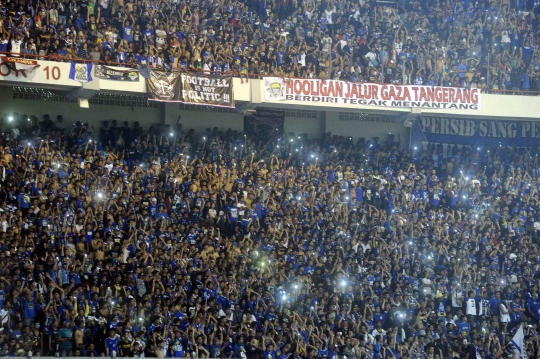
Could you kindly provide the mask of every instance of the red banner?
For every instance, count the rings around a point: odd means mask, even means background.
[[[2,58],[2,62],[8,64],[12,69],[17,70],[23,70],[28,72],[32,72],[35,69],[40,66],[37,60],[30,59],[26,59],[15,57],[11,57],[3,56]]]

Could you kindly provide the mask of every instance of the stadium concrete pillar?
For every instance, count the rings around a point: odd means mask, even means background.
[[[166,123],[166,106],[172,106],[172,104],[167,104],[164,102],[158,102],[159,116],[159,123],[162,125]]]

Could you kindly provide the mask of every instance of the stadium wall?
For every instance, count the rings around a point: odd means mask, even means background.
[[[34,115],[41,120],[46,113],[55,122],[57,115],[62,115],[66,126],[70,126],[77,121],[87,122],[94,126],[97,132],[103,120],[117,120],[120,125],[125,121],[131,122],[138,121],[144,128],[160,122],[160,106],[154,103],[151,107],[128,106],[129,102],[117,104],[96,104],[92,103],[88,109],[80,107],[77,101],[70,102],[55,100],[38,100],[36,96],[17,93],[11,86],[0,86],[0,98],[2,102],[0,117],[4,117],[12,113],[17,113],[21,115]],[[377,121],[367,121],[358,113],[331,111],[310,110],[305,109],[285,109],[285,133],[307,134],[310,139],[321,139],[328,130],[334,135],[343,136],[352,136],[355,140],[362,137],[369,141],[376,136],[383,139],[388,132],[401,133],[402,145],[407,146],[409,137],[408,133],[409,129],[398,123],[393,123],[383,117]],[[203,106],[185,106],[181,104],[165,104],[163,117],[166,123],[175,124],[180,115],[184,130],[194,129],[198,132],[203,131],[207,128],[217,127],[223,130],[232,129],[240,132],[244,130],[244,115],[229,109],[212,108]]]
[[[395,123],[390,119],[382,116],[374,121],[364,119],[361,113],[340,112],[334,111],[328,111],[326,114],[326,131],[338,136],[353,137],[354,142],[360,138],[365,138],[365,140],[371,140],[375,137],[379,137],[380,141],[385,141],[389,133],[392,133],[396,139],[400,135],[402,147],[405,148],[408,146],[410,137],[410,128],[405,126],[401,123]]]
[[[193,129],[199,133],[208,128],[212,129],[217,126],[220,130],[226,131],[229,128],[236,131],[244,132],[244,117],[242,113],[233,112],[233,110],[217,108],[213,108],[205,106],[188,106],[189,110],[184,110],[185,106],[178,104],[165,104],[165,123],[173,125],[177,122],[178,116],[182,116],[180,120],[182,124],[184,132]]]
[[[48,101],[18,98],[14,98],[13,86],[0,86],[0,97],[2,105],[0,112],[0,117],[3,117],[10,113],[17,113],[21,115],[35,115],[39,120],[43,120],[43,115],[48,114],[54,122],[58,115],[63,115],[65,126],[70,126],[77,121],[86,122],[94,126],[97,132],[103,120],[117,120],[119,124],[125,121],[132,122],[139,121],[141,125],[145,128],[153,124],[159,123],[159,107],[137,107],[91,104],[89,108],[80,108],[78,101],[72,102]]]
[[[321,139],[325,133],[326,123],[326,114],[324,111],[304,110],[285,111],[284,128],[285,134],[293,133],[296,135],[301,135],[305,134],[310,139]]]

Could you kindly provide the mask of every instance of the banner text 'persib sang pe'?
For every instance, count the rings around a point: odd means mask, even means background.
[[[409,108],[414,107],[443,109],[480,110],[480,89],[473,89],[409,85],[400,86],[389,84],[363,83],[352,83],[343,81],[331,80],[297,79],[285,79],[277,77],[266,77],[264,81],[265,93],[265,101],[288,101],[308,103],[330,103],[350,105],[362,105],[388,107]]]
[[[474,119],[427,116],[419,116],[415,122],[411,130],[411,143],[418,146],[422,142],[426,142],[456,144],[476,146],[518,146],[522,147],[529,146],[538,147],[540,142],[540,122],[536,121],[520,121],[512,119],[500,120],[502,119]]]

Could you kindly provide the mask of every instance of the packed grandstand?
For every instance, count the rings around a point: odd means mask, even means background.
[[[535,0],[490,1],[484,0],[383,1],[379,0],[337,1],[255,0],[197,1],[51,0],[50,1],[2,2],[0,8],[0,53],[60,61],[90,61],[127,66],[145,65],[166,70],[178,69],[216,73],[230,73],[245,77],[267,75],[287,77],[338,79],[357,83],[370,82],[479,88],[491,91],[538,91],[539,54],[536,45],[538,41],[540,8]]]
[[[367,359],[540,358],[540,196],[540,162],[537,149],[497,145],[465,146],[437,142],[406,149],[399,136],[361,140],[327,134],[318,140],[279,130],[260,138],[221,127],[199,132],[175,124],[143,127],[135,120],[121,124],[107,120],[99,130],[80,122],[68,127],[62,119],[11,114],[0,120],[0,323],[0,356],[249,358],[253,359]],[[224,73],[245,77],[265,76],[344,80],[351,91],[363,91],[377,83],[463,87],[426,89],[426,93],[477,96],[480,91],[538,96],[540,3],[532,0],[356,1],[166,1],[53,0],[18,2],[0,0],[0,55],[55,61],[86,61],[119,66],[145,66],[164,71],[203,71],[210,75]]]
[[[518,351],[510,345],[520,332],[528,358],[538,354],[540,310],[538,232],[538,190],[539,160],[532,150],[505,147],[475,148],[430,144],[424,149],[402,150],[399,136],[389,135],[387,139],[354,142],[349,138],[327,135],[322,141],[277,133],[260,141],[235,131],[215,128],[201,133],[183,129],[180,123],[147,129],[136,124],[107,122],[98,133],[81,122],[67,129],[60,115],[57,121],[12,115],[3,121],[0,250],[0,281],[1,355],[194,357],[201,358],[512,358]]]

